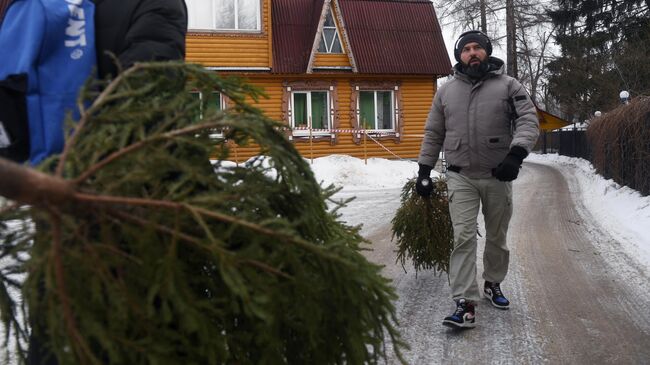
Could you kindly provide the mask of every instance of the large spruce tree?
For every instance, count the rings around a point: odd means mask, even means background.
[[[548,65],[551,75],[549,83],[551,93],[561,104],[565,116],[582,120],[587,118],[597,110],[608,110],[619,104],[618,93],[622,90],[628,90],[633,96],[650,93],[650,65],[647,61],[650,55],[650,13],[649,0],[604,1],[600,0],[558,0],[556,9],[548,13],[557,27],[557,41],[561,48],[561,56]]]

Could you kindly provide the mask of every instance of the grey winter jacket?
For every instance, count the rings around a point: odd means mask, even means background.
[[[460,174],[473,178],[491,178],[493,168],[497,167],[507,154],[512,146],[519,146],[530,152],[537,140],[539,133],[539,125],[534,104],[521,84],[515,79],[504,74],[503,60],[493,57],[489,57],[490,70],[486,76],[474,84],[467,75],[459,71],[460,64],[456,65],[453,79],[442,85],[436,94],[426,122],[424,138],[422,142],[418,163],[434,167],[443,146],[447,164],[460,168]],[[510,102],[514,103],[514,115]]]

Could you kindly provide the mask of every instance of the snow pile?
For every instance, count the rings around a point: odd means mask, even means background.
[[[325,186],[332,184],[347,191],[352,190],[387,189],[402,188],[407,180],[416,176],[418,169],[418,163],[411,161],[406,161],[388,160],[380,158],[369,158],[365,164],[364,160],[345,155],[333,155],[314,159],[311,165],[317,180]]]

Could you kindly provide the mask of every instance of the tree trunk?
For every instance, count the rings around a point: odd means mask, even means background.
[[[487,35],[487,24],[486,5],[486,0],[480,0],[480,6],[481,26],[481,31]]]
[[[42,207],[46,207],[49,205],[61,208],[67,208],[64,210],[74,210],[70,205],[73,201],[75,191],[72,185],[63,179],[48,175],[33,169],[15,163],[4,158],[0,158],[0,196],[25,204]]]
[[[517,61],[516,32],[516,27],[514,7],[514,0],[506,0],[506,37],[507,59],[507,74],[515,78],[518,78]]]

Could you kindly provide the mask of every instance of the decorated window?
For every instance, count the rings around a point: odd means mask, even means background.
[[[236,31],[258,31],[261,29],[260,12],[260,0],[186,0],[188,12],[188,28],[199,30]]]
[[[360,91],[358,100],[359,120],[360,127],[366,129],[385,130],[395,131],[395,107],[393,90],[387,91]]]
[[[330,105],[328,91],[298,91],[292,92],[291,119],[291,124],[295,134],[301,130],[308,132],[309,129],[312,129],[312,133],[319,133],[323,132],[328,133],[331,128],[329,106]]]
[[[321,40],[319,47],[318,52],[323,53],[335,53],[339,54],[344,52],[343,51],[339,34],[336,24],[332,15],[332,11],[331,6],[328,10],[325,21],[323,25]]]
[[[318,80],[304,80],[300,81],[284,82],[283,105],[283,118],[289,127],[287,131],[288,137],[295,141],[306,141],[310,139],[321,140],[325,139],[335,143],[336,136],[335,131],[338,125],[336,86],[334,81]]]
[[[360,143],[364,133],[366,133],[374,138],[385,139],[391,139],[399,143],[403,126],[401,108],[401,91],[399,82],[383,81],[361,81],[352,83],[351,102],[351,107],[353,111],[351,125],[360,131],[354,133],[353,138],[355,142]]]

